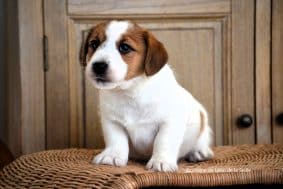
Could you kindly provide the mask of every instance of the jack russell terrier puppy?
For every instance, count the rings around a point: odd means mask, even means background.
[[[156,39],[153,34],[134,23],[129,21],[111,21],[98,24],[90,30],[86,40],[81,49],[80,58],[81,63],[86,66],[86,75],[99,91],[100,107],[102,128],[106,147],[101,153],[94,157],[93,163],[98,164],[106,164],[118,166],[124,166],[128,163],[128,158],[139,159],[149,159],[146,168],[158,171],[175,171],[178,169],[177,162],[179,159],[184,158],[190,161],[200,161],[208,159],[212,157],[213,153],[210,147],[211,141],[211,130],[208,124],[207,112],[201,104],[188,92],[178,84],[171,69],[167,64],[168,56],[163,44]]]

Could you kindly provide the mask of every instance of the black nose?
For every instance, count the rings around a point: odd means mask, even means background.
[[[109,65],[102,61],[100,62],[94,62],[92,65],[92,70],[95,74],[100,75],[104,75],[106,73],[108,66]]]

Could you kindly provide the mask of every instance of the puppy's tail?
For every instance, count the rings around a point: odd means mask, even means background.
[[[201,106],[200,109],[200,125],[201,123],[200,128],[199,137],[203,137],[207,139],[210,146],[212,143],[213,133],[210,127],[208,118],[208,114],[204,107]]]
[[[200,109],[200,130],[199,134],[200,136],[202,132],[203,133],[206,128],[207,130],[207,127],[209,127],[208,119],[208,115],[206,111],[202,106]]]

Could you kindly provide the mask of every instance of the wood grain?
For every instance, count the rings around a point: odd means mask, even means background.
[[[272,3],[272,113],[273,143],[279,143],[283,144],[283,126],[276,123],[275,118],[281,113],[283,113],[283,60],[283,21],[282,23],[283,17],[283,1],[279,0],[273,0]]]
[[[81,33],[77,31],[80,27],[71,19],[68,19],[68,33],[69,49],[68,48],[69,55],[69,69],[70,91],[70,147],[85,147],[85,123],[84,96],[85,98],[84,91],[84,84],[83,86],[84,78],[84,71],[78,61],[79,59],[79,52],[82,40],[83,39]]]
[[[44,74],[42,68],[43,62],[42,39],[43,32],[42,23],[42,6],[41,1],[24,0],[22,1],[9,1],[7,10],[8,14],[7,16],[8,40],[7,48],[8,76],[8,141],[7,143],[9,148],[15,157],[20,156],[18,155],[44,150],[45,144],[44,94]],[[26,11],[28,9],[31,11]]]
[[[271,21],[271,0],[256,0],[256,26],[255,56],[256,61],[255,64],[255,80],[256,96],[255,94],[256,102],[256,143],[264,143],[271,144],[271,93],[270,69],[271,65],[270,58],[270,52],[271,33],[270,29]]]
[[[7,91],[7,64],[6,58],[7,60],[6,52],[7,54],[6,47],[7,43],[6,38],[7,37],[6,32],[7,27],[6,18],[7,20],[6,13],[6,3],[4,0],[0,0],[0,25],[5,27],[0,27],[0,139],[3,141],[7,142]]]
[[[22,112],[21,116],[23,149],[22,151],[24,154],[42,150],[45,148],[45,123],[44,80],[44,73],[42,68],[43,62],[43,53],[42,38],[43,34],[42,15],[42,1],[25,0],[23,1],[18,1],[19,5],[19,30],[20,66],[21,78]],[[30,12],[26,10],[31,9]]]
[[[8,105],[7,110],[8,117],[7,124],[7,140],[3,142],[5,142],[15,158],[16,157],[20,156],[22,153],[21,125],[21,99],[22,101],[21,92],[21,83],[20,72],[19,49],[18,45],[19,43],[19,33],[18,16],[18,12],[12,13],[12,10],[17,10],[18,5],[17,5],[16,1],[7,1],[7,31],[9,31],[7,34],[7,71],[8,69],[7,78],[7,96],[8,100],[7,105]]]
[[[223,131],[222,130],[224,136],[223,143],[226,145],[230,144],[231,146],[233,139],[232,132],[234,125],[235,124],[231,121],[232,119],[232,113],[231,108],[232,104],[231,102],[232,94],[231,96],[232,89],[231,82],[232,84],[231,61],[232,50],[231,52],[232,46],[231,41],[232,33],[231,35],[232,25],[232,16],[230,15],[223,20],[223,33],[227,35],[223,35],[223,57],[222,55],[223,63],[223,68],[222,72],[224,73],[222,80],[223,80],[223,100],[224,104],[223,109],[223,122],[224,126]]]
[[[68,0],[68,13],[73,16],[105,15],[125,15],[132,14],[136,15],[138,14],[142,15],[149,14],[162,14],[160,15],[176,13],[181,14],[183,13],[188,14],[213,13],[229,13],[231,8],[230,7],[230,0],[213,0],[215,1],[207,0],[197,0],[199,1],[191,0],[173,0],[175,1],[161,0],[156,1],[148,0],[138,1],[126,0],[122,0],[118,1],[112,0],[108,1],[102,0],[91,0],[93,1],[85,0]]]
[[[69,142],[70,132],[69,128],[70,120],[70,107],[69,100],[70,96],[69,85],[69,69],[68,65],[69,61],[68,50],[67,26],[66,5],[66,1],[57,0],[52,1],[44,1],[45,33],[48,38],[48,44],[49,52],[48,57],[49,69],[46,73],[46,135],[47,149],[60,148],[64,148],[69,147]]]
[[[234,125],[232,129],[233,135],[233,144],[255,143],[255,126],[254,124],[248,128],[241,128],[236,125],[236,119],[243,114],[250,114],[254,119],[254,1],[250,0],[233,0],[232,3],[232,71],[232,121]]]
[[[100,120],[99,99],[99,94],[98,90],[94,88],[93,84],[91,84],[89,80],[86,77],[85,82],[85,130],[86,136],[85,134],[86,147],[91,148],[103,148],[104,146],[104,141],[103,137],[101,124]]]

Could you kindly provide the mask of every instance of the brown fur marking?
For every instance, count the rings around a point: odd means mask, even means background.
[[[126,78],[128,80],[144,73],[148,76],[154,75],[156,73],[165,65],[168,59],[168,55],[162,43],[157,40],[150,32],[143,29],[136,24],[131,22],[132,26],[128,30],[121,38],[117,44],[118,49],[120,42],[125,42],[135,49],[133,51],[125,55],[121,55],[123,59],[128,66],[128,72]]]
[[[126,64],[128,65],[128,70],[127,74],[125,78],[127,80],[131,79],[144,73],[144,64],[145,50],[146,52],[145,46],[143,34],[144,34],[144,30],[135,24],[131,23],[134,24],[128,29],[126,33],[121,36],[120,40],[118,40],[117,45],[117,49],[118,49],[121,42],[127,43],[127,44],[131,46],[134,50],[126,54],[121,54],[121,56]]]
[[[199,137],[204,130],[205,126],[205,116],[201,111],[200,114],[200,128]]]
[[[147,51],[145,61],[145,72],[147,76],[149,76],[153,75],[159,71],[167,62],[168,58],[168,56],[167,52],[162,43],[157,40],[151,33],[147,31],[145,34],[145,42],[147,47]]]
[[[106,40],[106,36],[105,31],[107,26],[109,22],[102,22],[104,23],[99,23],[99,24],[92,28],[91,29],[88,34],[86,39],[85,42],[82,43],[80,51],[80,61],[83,66],[87,66],[86,65],[90,58],[93,54],[95,52],[90,46],[89,48],[89,43],[93,40],[99,40],[100,44],[104,42]]]

